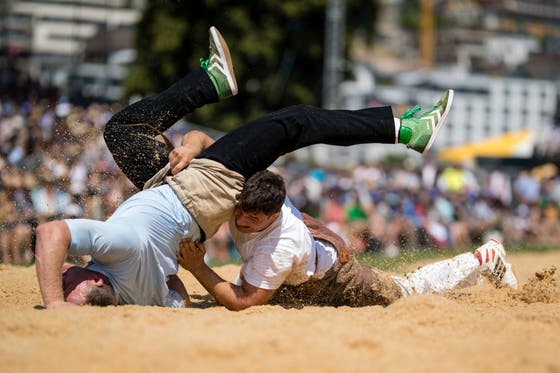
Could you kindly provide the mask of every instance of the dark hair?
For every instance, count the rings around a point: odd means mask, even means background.
[[[116,305],[116,298],[114,290],[110,285],[104,284],[102,286],[96,287],[90,291],[86,298],[86,304],[97,306],[103,306],[101,307],[112,305]]]
[[[286,191],[284,181],[282,177],[267,170],[263,170],[256,173],[246,181],[238,202],[238,207],[245,212],[261,212],[268,216],[280,211],[286,196]]]

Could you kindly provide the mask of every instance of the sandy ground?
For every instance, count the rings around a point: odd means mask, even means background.
[[[273,372],[284,371],[307,372],[430,372],[446,370],[456,372],[560,372],[560,250],[542,254],[522,254],[511,256],[523,288],[517,291],[493,288],[486,284],[445,295],[418,296],[401,300],[386,308],[378,307],[350,308],[310,307],[300,310],[262,305],[236,314],[216,305],[199,284],[185,271],[178,273],[193,295],[196,308],[179,310],[154,307],[125,306],[105,308],[87,307],[50,311],[42,309],[34,268],[0,265],[0,372],[103,371]],[[231,266],[216,268],[220,274],[231,281],[235,276],[239,267]],[[559,271],[547,270],[555,265]]]

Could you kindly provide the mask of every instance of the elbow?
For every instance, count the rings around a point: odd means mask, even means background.
[[[233,299],[223,299],[218,300],[219,303],[230,311],[232,311],[236,312],[244,310],[252,306],[254,304],[252,304],[242,297],[237,297]]]
[[[239,304],[224,304],[224,308],[225,307],[230,311],[238,312],[246,309],[250,307],[249,305]]]
[[[48,242],[49,238],[52,234],[52,226],[51,221],[47,223],[43,223],[39,225],[36,229],[36,244],[34,252],[36,259],[40,259],[44,251],[45,247],[44,243]]]
[[[36,234],[35,255],[36,259],[40,259],[42,256],[47,254],[46,252],[53,244],[57,243],[61,244],[67,248],[70,243],[70,237],[68,229],[66,225],[63,221],[50,221],[52,222],[43,223],[38,226],[36,230]]]
[[[37,227],[36,232],[37,239],[53,239],[56,234],[56,232],[60,231],[60,225],[61,221],[52,221],[50,222],[42,223]]]
[[[231,299],[228,301],[221,302],[221,304],[229,310],[232,311],[239,312],[237,311],[242,311],[251,307],[264,304],[264,302],[254,301],[256,300],[246,297],[239,297],[235,299]]]

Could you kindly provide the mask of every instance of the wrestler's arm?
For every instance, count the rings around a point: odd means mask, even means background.
[[[245,309],[252,306],[265,304],[271,298],[275,291],[266,289],[258,288],[249,284],[243,279],[241,286],[235,285],[223,279],[204,263],[205,248],[201,242],[196,244],[191,241],[183,241],[177,254],[178,261],[181,266],[192,273],[195,277],[212,296],[221,304],[230,310],[237,311]]]
[[[175,291],[180,295],[186,308],[191,306],[190,298],[187,290],[180,278],[176,275],[170,275],[168,279],[167,284],[168,288]]]
[[[182,145],[173,149],[169,155],[169,160],[172,174],[174,175],[186,167],[187,167],[191,160],[201,153],[204,150],[214,143],[214,140],[204,133],[196,130],[191,130],[184,135],[182,139]]]
[[[61,272],[70,244],[70,232],[67,225],[62,221],[54,221],[46,223],[40,225],[37,230],[35,253],[35,265],[40,289],[45,307],[50,308],[57,308],[75,305],[65,302],[63,293]]]

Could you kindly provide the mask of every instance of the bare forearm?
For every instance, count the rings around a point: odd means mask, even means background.
[[[64,302],[64,298],[62,286],[61,270],[65,260],[70,240],[70,235],[67,227],[64,222],[52,222],[40,226],[37,231],[37,237],[35,255],[37,276],[41,293],[46,307],[58,302]]]
[[[213,144],[214,140],[204,133],[196,130],[193,130],[188,132],[183,136],[182,141],[182,145],[191,147],[193,149],[198,151],[197,154],[198,154]]]
[[[183,136],[182,145],[173,149],[169,154],[169,159],[171,171],[174,176],[176,174],[188,166],[192,160],[213,143],[213,140],[208,136],[202,132],[198,131],[191,131]]]
[[[202,285],[216,300],[220,304],[230,310],[237,311],[242,310],[254,305],[246,295],[244,289],[241,287],[224,280],[206,265],[203,265],[191,272]]]
[[[183,240],[180,245],[180,249],[177,254],[178,263],[184,268],[192,273],[208,292],[221,304],[230,310],[242,310],[251,306],[265,304],[273,294],[274,290],[261,289],[250,284],[243,280],[240,287],[224,280],[205,264],[204,257],[206,251],[202,243],[188,240]]]

